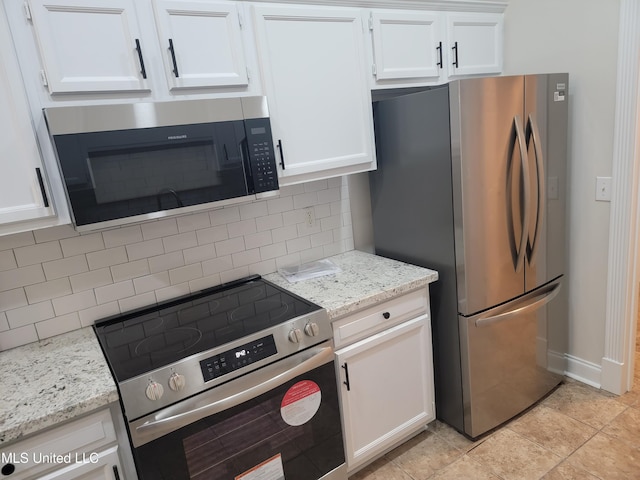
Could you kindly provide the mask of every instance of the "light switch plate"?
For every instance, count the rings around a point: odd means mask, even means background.
[[[611,201],[612,177],[596,177],[596,193],[595,197],[596,201]]]

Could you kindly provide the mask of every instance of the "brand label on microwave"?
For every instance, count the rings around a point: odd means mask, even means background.
[[[186,134],[181,134],[183,135],[167,136],[168,140],[173,140],[186,139],[187,137],[187,135]]]

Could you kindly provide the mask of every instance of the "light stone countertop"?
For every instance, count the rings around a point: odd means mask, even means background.
[[[88,327],[10,350],[0,352],[0,370],[2,377],[0,384],[0,448],[24,436],[95,410],[118,400],[117,389],[92,328]]]
[[[0,370],[2,377],[0,384],[0,448],[25,436],[118,401],[117,389],[92,328],[88,327],[0,353]],[[357,251],[353,251],[328,258],[343,271],[339,273],[291,284],[278,273],[268,274],[265,278],[325,308],[331,321],[377,303],[428,285],[437,280],[438,275],[435,271]]]
[[[298,282],[291,283],[279,273],[267,274],[264,278],[290,291],[319,305],[327,310],[330,320],[334,320],[402,294],[424,287],[438,279],[438,272],[386,258],[358,251],[351,251],[328,258],[339,268],[341,272]]]

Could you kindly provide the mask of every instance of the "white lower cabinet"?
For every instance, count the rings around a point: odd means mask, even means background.
[[[336,365],[340,396],[348,471],[355,471],[425,427],[427,423],[435,419],[433,371],[430,324],[427,293],[426,289],[383,303],[376,307],[347,318],[334,322],[334,337],[337,346],[348,344],[349,335],[353,339],[365,337],[336,351]]]
[[[119,453],[119,447],[114,423],[109,408],[99,411],[9,445],[0,449],[0,478],[9,478],[13,480],[124,480]]]

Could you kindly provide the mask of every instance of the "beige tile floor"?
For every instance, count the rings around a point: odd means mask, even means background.
[[[640,479],[640,334],[636,340],[636,373],[634,389],[622,396],[617,396],[569,379],[548,397],[526,413],[489,435],[474,443],[439,421],[431,423],[428,429],[352,476],[349,480],[514,480],[621,480]]]

